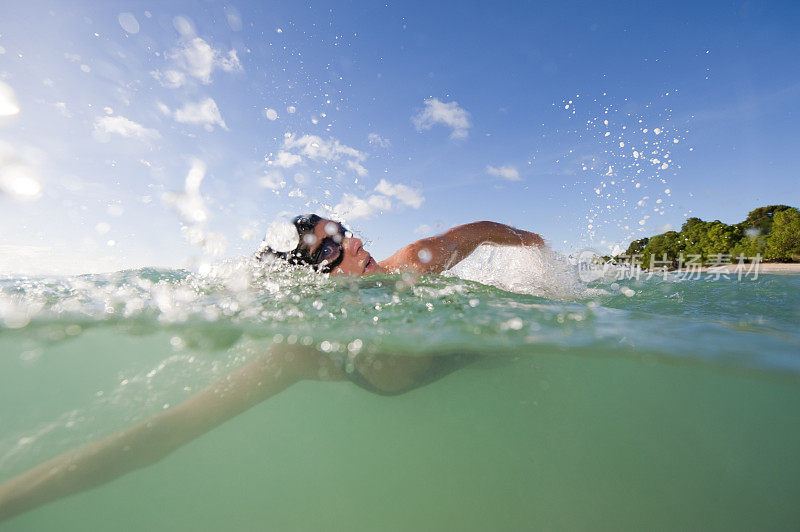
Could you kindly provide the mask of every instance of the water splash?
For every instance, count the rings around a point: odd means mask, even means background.
[[[579,95],[562,101],[563,110],[574,127],[569,131],[579,141],[556,162],[567,166],[581,178],[573,184],[585,205],[584,225],[582,229],[584,245],[602,245],[614,254],[620,253],[619,242],[626,243],[656,228],[664,230],[664,226],[655,220],[680,207],[674,196],[669,181],[682,166],[681,158],[689,131],[687,125],[674,119],[668,100],[677,91],[673,90],[660,95],[656,102],[637,106],[628,97],[619,101],[605,93],[596,98]]]
[[[207,231],[205,227],[209,215],[207,205],[200,192],[200,188],[206,172],[206,166],[204,162],[198,159],[193,159],[188,173],[185,179],[184,192],[168,192],[163,195],[164,202],[176,211],[185,225],[180,230],[190,244],[201,248],[204,255],[208,257],[217,257],[224,253],[227,246],[227,241],[222,233]],[[201,267],[208,268],[208,264],[204,263]]]
[[[598,295],[604,291],[589,287],[580,279],[576,265],[567,257],[552,251],[529,247],[488,246],[484,245],[476,249],[470,256],[447,271],[444,275],[454,276],[522,294],[529,294],[556,300],[573,300]]]

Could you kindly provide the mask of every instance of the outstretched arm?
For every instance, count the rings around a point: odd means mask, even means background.
[[[239,369],[173,408],[147,421],[85,446],[58,456],[0,485],[0,522],[45,503],[100,485],[136,469],[155,463],[183,445],[267,398],[304,379],[316,379],[323,375],[325,380],[341,380],[344,374],[330,360],[313,349],[296,346],[276,345],[255,361]]]
[[[544,247],[544,242],[541,235],[494,222],[480,221],[455,227],[441,235],[420,240],[406,246],[380,264],[392,272],[408,269],[421,273],[439,273],[451,267],[468,256],[481,244],[517,246],[529,246]]]
[[[242,367],[173,408],[147,421],[60,455],[0,485],[0,522],[49,502],[101,485],[134,470],[157,462],[180,447],[257,404],[301,380],[350,380],[372,392],[384,395],[396,395],[430,383],[473,361],[475,357],[470,355],[406,356],[379,353],[356,357],[354,373],[349,376],[329,357],[313,348],[295,345],[276,345],[256,360]]]

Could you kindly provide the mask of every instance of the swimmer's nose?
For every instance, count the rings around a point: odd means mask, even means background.
[[[347,238],[347,243],[346,247],[347,251],[351,254],[357,254],[360,249],[363,249],[363,243],[360,239],[355,237]]]

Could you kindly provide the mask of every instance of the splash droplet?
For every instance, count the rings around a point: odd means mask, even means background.
[[[133,14],[128,12],[124,12],[118,16],[118,20],[120,25],[127,33],[132,34],[136,34],[140,31],[140,26],[137,20]]]

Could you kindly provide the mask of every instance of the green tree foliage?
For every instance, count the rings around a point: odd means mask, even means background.
[[[717,220],[707,225],[707,230],[702,238],[701,255],[705,261],[721,254],[730,254],[732,249],[742,238],[742,229],[735,225],[730,226]]]
[[[730,226],[718,220],[708,222],[696,217],[689,218],[678,232],[672,231],[631,242],[625,254],[628,259],[639,255],[644,267],[677,266],[682,253],[686,262],[695,255],[703,263],[729,260],[736,262],[739,255],[750,258],[760,254],[763,258],[782,261],[793,260],[800,261],[800,211],[796,208],[784,205],[769,205],[752,210],[745,221]]]
[[[764,235],[750,234],[745,233],[741,240],[734,245],[731,251],[731,255],[735,257],[741,256],[752,257],[759,255],[766,257],[765,251],[766,247],[766,238]]]
[[[795,208],[790,208],[774,213],[772,227],[767,239],[765,254],[768,259],[787,261],[800,259],[800,211]]]
[[[787,210],[795,208],[785,205],[770,205],[755,209],[749,213],[747,219],[740,224],[746,229],[751,228],[758,229],[762,235],[770,234],[775,214]]]
[[[758,254],[766,257],[767,236],[771,231],[773,224],[774,216],[778,213],[795,208],[785,205],[767,205],[769,206],[760,207],[751,211],[745,220],[737,225],[743,232],[742,237],[732,250],[732,255],[737,256],[742,255],[748,257],[752,257]]]
[[[642,239],[631,242],[625,253],[629,257],[642,254],[645,247],[648,243],[649,239],[647,237]]]
[[[684,246],[679,233],[675,231],[669,231],[650,238],[642,253],[643,257],[642,260],[645,267],[658,266],[677,266],[678,257],[683,250]],[[654,264],[650,264],[653,259],[657,262]]]
[[[703,255],[703,241],[706,234],[709,223],[702,220],[700,218],[692,217],[685,222],[682,227],[680,233],[684,248],[684,253],[688,255]]]

